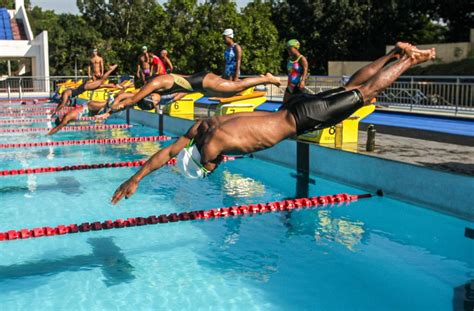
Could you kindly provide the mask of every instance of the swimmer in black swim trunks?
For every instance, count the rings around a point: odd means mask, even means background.
[[[331,126],[336,124],[348,117],[361,107],[369,104],[374,97],[394,82],[404,72],[411,67],[418,64],[435,58],[435,49],[419,50],[408,44],[398,43],[395,49],[385,56],[362,68],[353,76],[345,87],[314,95],[303,94],[294,97],[293,103],[287,108],[276,112],[261,112],[239,113],[215,117],[205,120],[199,120],[182,136],[172,144],[154,154],[140,170],[117,189],[112,198],[112,203],[115,204],[123,198],[129,198],[136,190],[142,178],[165,165],[170,158],[177,157],[177,166],[186,176],[195,178],[204,177],[217,168],[224,154],[245,154],[269,148],[285,139],[304,132]],[[400,60],[384,67],[389,61],[396,58]]]
[[[105,82],[116,68],[119,65],[110,65],[108,71],[103,75],[101,79],[93,81],[84,82],[81,85],[74,89],[67,89],[61,94],[61,98],[60,103],[56,108],[53,114],[55,114],[71,102],[71,100],[84,92],[89,90],[93,90],[104,87],[105,88],[113,88],[118,86],[114,84],[105,84]]]
[[[128,106],[132,106],[140,101],[149,95],[153,93],[161,95],[165,95],[177,93],[189,93],[198,92],[202,93],[206,96],[227,97],[233,96],[251,87],[262,84],[269,84],[280,85],[279,79],[268,73],[264,76],[243,79],[239,81],[234,81],[226,80],[212,73],[202,72],[189,76],[183,76],[175,74],[162,75],[154,78],[142,87],[140,91],[133,96],[122,100],[116,100],[113,106],[114,111],[122,110]]]

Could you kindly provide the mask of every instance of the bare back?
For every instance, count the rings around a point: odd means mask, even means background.
[[[226,116],[215,117],[201,122],[196,134],[195,139],[196,144],[201,151],[202,159],[202,164],[213,161],[221,154],[243,154],[250,153],[268,148],[273,146],[284,139],[296,134],[296,126],[294,118],[288,111],[284,110],[273,113],[262,113],[256,116],[249,114],[240,113]]]

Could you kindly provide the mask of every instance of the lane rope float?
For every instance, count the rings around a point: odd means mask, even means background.
[[[18,143],[14,143],[0,144],[0,149],[13,148],[26,148],[39,147],[60,146],[79,145],[102,144],[118,144],[139,142],[152,141],[165,141],[169,140],[174,139],[174,137],[164,136],[148,136],[146,137],[133,137],[117,138],[97,139],[75,140],[56,141],[44,142]]]
[[[336,204],[340,205],[371,197],[371,194],[354,195],[344,194],[336,194],[334,195],[323,196],[308,198],[301,198],[274,202],[217,208],[187,212],[164,214],[158,216],[154,215],[146,217],[134,217],[125,219],[107,220],[103,221],[85,222],[81,224],[60,225],[53,227],[39,227],[31,229],[9,230],[0,233],[0,241],[4,241],[52,236],[113,229],[128,228],[138,226],[161,224],[172,222],[195,220],[201,220],[258,214],[270,212],[278,212],[313,207],[325,207],[332,206]]]
[[[0,109],[0,113],[12,113],[31,112],[46,112],[54,110],[56,107],[53,106],[49,107],[39,107],[35,106],[29,107],[25,106],[27,107],[12,107]],[[64,107],[60,110],[69,111],[75,109],[74,107]]]
[[[54,120],[55,119],[47,118],[29,118],[25,119],[0,119],[0,124],[27,124],[34,123],[49,122],[53,122]],[[99,118],[93,117],[81,117],[80,119],[74,120],[71,122],[80,121],[104,121]]]
[[[124,124],[110,124],[108,125],[98,125],[76,126],[67,126],[61,129],[61,131],[82,131],[97,130],[120,129],[127,129],[132,127],[132,125]],[[1,129],[0,127],[0,133],[22,133],[39,132],[43,132],[51,130],[51,128],[13,128]]]
[[[13,169],[0,171],[0,176],[10,176],[23,175],[45,173],[49,173],[66,171],[87,170],[110,168],[134,167],[143,166],[147,160],[138,160],[134,161],[112,162],[107,163],[93,164],[83,164],[64,166],[34,168]],[[231,156],[223,155],[221,157],[223,162],[231,161],[244,158],[244,156]],[[177,161],[174,157],[165,164],[171,166],[176,165]]]
[[[34,112],[16,113],[0,113],[0,117],[26,117],[43,116],[48,115],[54,111],[54,109],[49,109],[49,110],[42,112]],[[57,115],[62,115],[61,113],[57,113]]]

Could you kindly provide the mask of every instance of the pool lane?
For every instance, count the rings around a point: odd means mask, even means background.
[[[362,120],[361,123],[397,127],[408,128],[458,135],[474,137],[474,120],[458,119],[443,117],[411,114],[399,113],[395,113],[375,112]]]

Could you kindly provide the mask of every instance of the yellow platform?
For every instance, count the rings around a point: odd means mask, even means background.
[[[375,105],[371,104],[372,105],[365,106],[361,108],[348,118],[342,122],[343,128],[343,144],[348,143],[357,144],[358,140],[358,129],[360,120],[361,120],[370,114],[375,110]],[[299,136],[298,138],[302,140],[309,141],[321,144],[334,144],[335,140],[335,126],[328,128],[307,133]]]
[[[216,115],[223,115],[236,113],[243,112],[252,112],[258,106],[262,104],[267,100],[265,96],[267,92],[252,92],[244,94],[226,98],[209,98],[212,100],[216,100],[220,102],[216,109]]]
[[[193,120],[194,118],[194,107],[195,101],[205,96],[201,93],[191,93],[186,95],[181,99],[170,104],[164,107],[163,111],[170,116],[186,119]]]

